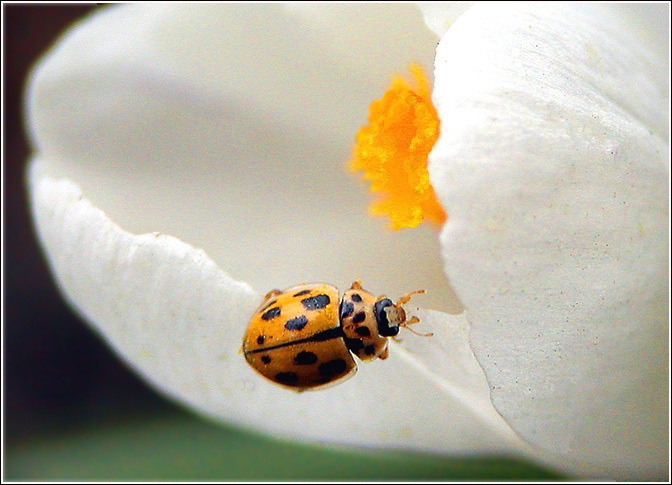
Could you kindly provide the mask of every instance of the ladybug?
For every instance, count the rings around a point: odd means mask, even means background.
[[[419,322],[416,316],[407,321],[403,305],[409,301],[412,295],[424,293],[424,290],[414,291],[399,298],[396,304],[385,296],[376,297],[362,288],[360,281],[355,281],[339,301],[339,291],[335,286],[323,283],[302,284],[282,291],[276,289],[269,292],[251,318],[243,340],[242,351],[248,363],[260,374],[278,384],[297,391],[311,390],[343,381],[354,375],[357,369],[353,354],[363,361],[388,358],[388,338],[396,336],[401,328]]]

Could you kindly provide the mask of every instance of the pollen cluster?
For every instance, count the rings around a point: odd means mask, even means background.
[[[390,219],[390,226],[394,229],[410,228],[418,226],[425,219],[441,225],[447,218],[436,198],[427,169],[428,156],[439,135],[439,118],[431,101],[429,84],[421,67],[413,64],[410,69],[415,86],[411,86],[403,77],[392,78],[391,86],[381,99],[374,101],[369,108],[368,125],[362,127],[356,135],[356,144],[349,168],[353,171],[364,171],[363,178],[371,181],[370,191],[381,196],[370,206],[370,212],[375,215],[387,215]]]

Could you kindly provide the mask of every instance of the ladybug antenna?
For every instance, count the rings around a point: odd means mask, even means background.
[[[416,335],[420,336],[427,337],[433,336],[433,333],[421,333],[414,330],[409,326],[421,321],[416,317],[414,316],[409,320],[401,323],[400,326],[410,331]],[[396,304],[396,307],[399,308],[410,300],[413,295],[420,294],[424,294],[426,290],[418,290],[411,292],[404,295],[399,298]]]
[[[406,303],[410,300],[413,295],[418,294],[424,294],[426,290],[418,290],[411,292],[404,295],[398,298],[397,305],[402,305]]]

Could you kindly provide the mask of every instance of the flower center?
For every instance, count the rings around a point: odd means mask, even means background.
[[[356,136],[356,144],[349,168],[353,171],[364,171],[363,178],[372,182],[369,190],[382,196],[370,206],[370,212],[375,215],[386,215],[390,217],[390,224],[393,229],[411,228],[417,226],[425,219],[440,225],[446,220],[446,214],[436,198],[427,169],[427,158],[439,135],[439,119],[430,97],[429,84],[421,67],[413,64],[410,69],[416,87],[411,87],[405,79],[398,77],[392,79],[391,86],[382,98],[373,102],[369,109],[368,125],[361,128]]]

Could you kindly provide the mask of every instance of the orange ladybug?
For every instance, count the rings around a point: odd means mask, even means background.
[[[354,375],[357,369],[353,354],[363,361],[369,361],[377,358],[384,359],[388,358],[388,338],[396,336],[401,328],[419,322],[415,316],[408,320],[402,305],[408,302],[413,294],[425,293],[423,289],[401,296],[396,303],[384,296],[377,297],[362,288],[360,281],[355,281],[339,300],[339,290],[335,286],[324,283],[301,284],[282,291],[271,290],[251,318],[243,340],[242,351],[248,363],[263,376],[278,384],[298,391],[311,390],[341,382]]]

